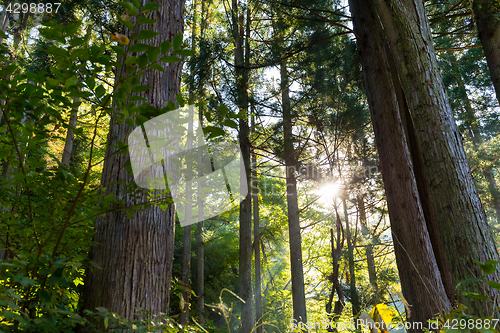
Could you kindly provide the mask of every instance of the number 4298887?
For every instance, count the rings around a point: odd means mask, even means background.
[[[57,13],[61,3],[45,3],[47,4],[41,3],[9,3],[5,10],[14,14],[27,13],[27,12],[34,13],[50,13],[54,12]]]

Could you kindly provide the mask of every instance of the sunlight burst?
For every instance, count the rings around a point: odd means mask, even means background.
[[[320,196],[318,202],[324,205],[332,205],[334,202],[336,196],[338,195],[340,187],[339,184],[335,183],[326,183],[319,188],[316,193]]]

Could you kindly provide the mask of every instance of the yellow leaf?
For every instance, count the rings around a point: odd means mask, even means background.
[[[122,20],[127,21],[131,20],[131,17],[125,14],[124,14],[122,15],[121,16]]]
[[[394,314],[392,310],[387,305],[383,304],[377,304],[372,310],[369,315],[373,318],[374,321],[384,325],[380,326],[382,327],[386,327],[388,323],[392,322],[392,318],[394,317]],[[387,332],[385,329],[383,333]]]
[[[129,40],[128,37],[123,34],[117,33],[119,34],[115,34],[111,33],[110,34],[112,40],[122,44],[128,45],[129,44]]]

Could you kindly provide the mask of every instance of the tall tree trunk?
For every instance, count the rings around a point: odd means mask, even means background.
[[[257,164],[257,159],[254,149],[252,155],[252,193],[253,215],[254,239],[254,252],[255,260],[254,264],[255,268],[255,286],[254,290],[255,298],[255,312],[257,324],[256,333],[263,333],[262,306],[262,297],[261,274],[260,240],[260,228],[259,205],[259,200]],[[254,114],[251,115],[252,127],[252,132],[255,132],[255,119]],[[253,111],[253,102],[252,104],[252,113]]]
[[[445,262],[452,275],[454,286],[463,280],[481,276],[482,272],[472,260],[486,261],[491,259],[498,261],[499,257],[479,198],[456,124],[444,90],[440,71],[437,62],[428,20],[423,3],[415,0],[376,0],[377,13],[380,18],[391,55],[394,60],[407,105],[419,153],[422,157],[423,177],[416,180],[425,184],[419,187],[421,197],[429,199],[430,209],[437,218],[427,219],[434,247],[439,247],[443,243],[446,255],[436,254],[438,262]],[[491,315],[491,310],[487,304],[478,300],[464,297],[459,293],[457,299],[468,306],[475,315],[484,316]],[[491,301],[495,300],[495,292],[485,283],[467,284],[466,290],[486,294],[490,293]],[[500,282],[500,271],[489,276],[490,280]],[[447,290],[448,295],[456,290]],[[442,270],[442,275],[449,273]]]
[[[4,9],[0,14],[0,30],[5,33],[7,27],[10,20],[10,13],[12,12],[8,12],[5,9],[11,2],[10,0],[6,0],[8,1],[4,1]],[[0,44],[4,43],[3,42],[3,38],[1,36],[0,38]],[[1,117],[0,115],[0,119],[1,121]]]
[[[465,111],[466,115],[466,120],[465,122],[471,132],[473,145],[476,150],[481,149],[481,146],[484,142],[481,136],[478,119],[477,121],[474,110],[468,97],[466,88],[464,84],[459,77],[458,81],[460,97],[461,97],[464,104]],[[500,192],[491,166],[488,165],[482,168],[482,173],[486,180],[496,214],[497,221],[500,222]]]
[[[290,249],[291,271],[293,310],[293,318],[298,322],[307,323],[307,316],[302,258],[301,239],[301,234],[298,203],[296,177],[295,173],[297,164],[297,158],[293,140],[292,123],[292,113],[289,92],[289,78],[285,60],[281,60],[280,70],[283,116],[284,154],[286,177],[287,201],[287,212],[289,228],[289,243]]]
[[[375,294],[374,304],[378,304],[378,289],[375,262],[373,254],[373,248],[374,246],[373,241],[374,239],[369,230],[367,224],[366,212],[365,208],[364,199],[364,195],[361,194],[357,196],[357,203],[360,220],[362,231],[363,236],[368,238],[365,250],[366,254],[367,266],[368,271],[369,281]]]
[[[98,307],[104,307],[129,319],[134,318],[137,306],[147,310],[153,315],[168,312],[170,297],[169,293],[173,260],[174,222],[175,213],[173,204],[169,204],[166,212],[156,205],[135,213],[128,219],[126,211],[115,210],[107,212],[105,216],[97,218],[95,225],[96,233],[94,239],[97,245],[91,248],[90,259],[97,264],[97,268],[87,270],[84,286],[83,299],[83,308],[94,311]],[[101,183],[107,194],[114,194],[118,200],[124,199],[125,208],[141,202],[147,202],[149,196],[147,191],[142,192],[139,198],[134,198],[125,192],[126,187],[118,182],[129,184],[133,182],[133,176],[127,172],[125,166],[130,157],[116,148],[119,141],[125,143],[132,129],[128,124],[118,122],[119,110],[114,110],[111,119]],[[150,89],[142,94],[152,106],[160,108],[166,105],[169,100],[174,100],[180,89],[180,78],[182,62],[167,64],[161,63],[165,72],[145,70],[146,75],[140,78],[140,85],[150,85]],[[162,0],[158,11],[151,14],[150,18],[157,19],[157,24],[142,27],[160,33],[156,38],[140,42],[158,46],[162,40],[171,40],[183,31],[184,1]]]
[[[341,256],[345,237],[340,217],[335,206],[336,218],[336,238],[334,241],[334,235],[333,228],[330,229],[331,243],[332,271],[332,273],[329,277],[329,279],[333,284],[328,303],[326,305],[326,311],[329,317],[329,321],[333,322],[338,320],[344,308],[345,302],[345,298],[339,279],[339,263]],[[335,303],[333,311],[332,308],[333,298],[336,291],[338,299]],[[329,328],[328,332],[336,332],[336,328]]]
[[[497,100],[500,101],[500,0],[474,0],[472,3],[472,7],[481,43],[484,50],[490,73],[491,78],[496,92]]]
[[[74,130],[76,127],[78,115],[78,106],[73,108],[70,117],[68,131],[67,130],[66,140],[64,148],[61,159],[61,164],[65,165],[69,165],[72,153],[73,148],[74,136]],[[80,98],[75,98],[73,102],[76,104],[80,104]]]
[[[353,24],[363,69],[364,81],[372,120],[388,206],[395,252],[403,294],[412,307],[411,315],[408,319],[409,322],[425,322],[443,309],[449,310],[451,305],[446,294],[431,243],[418,192],[413,165],[399,105],[389,63],[384,48],[384,43],[375,12],[363,0],[349,0],[350,8],[353,18]]]
[[[184,226],[183,245],[182,270],[182,283],[184,288],[190,288],[191,272],[191,224]],[[182,307],[180,321],[182,325],[186,325],[189,319],[190,297],[191,293],[187,289],[183,289],[181,295],[182,299],[181,303]],[[192,220],[192,206],[191,202],[192,198],[192,194],[189,189],[192,188],[192,182],[187,180],[186,185],[186,202],[188,203],[185,208],[185,218],[188,223]],[[192,113],[190,113],[188,126],[187,147],[188,152],[192,147],[191,139],[193,134],[193,126],[194,118]]]
[[[237,102],[239,110],[244,115],[239,122],[239,141],[245,173],[240,180],[241,184],[246,183],[246,188],[250,190],[251,184],[250,151],[251,147],[249,136],[248,113],[248,91],[249,73],[248,66],[249,54],[244,52],[244,42],[248,43],[248,38],[245,38],[245,32],[244,17],[243,13],[239,14],[238,1],[232,0],[232,13],[233,35],[235,43],[235,66],[237,90]],[[239,295],[244,301],[241,308],[242,333],[250,333],[254,326],[252,282],[252,214],[251,192],[249,190],[245,198],[240,204],[240,208],[239,219],[240,223],[239,234]],[[250,20],[249,11],[247,13],[247,20]]]
[[[344,209],[345,227],[345,231],[348,251],[347,251],[349,271],[350,296],[352,307],[352,312],[354,317],[356,317],[360,310],[360,306],[358,293],[356,287],[356,279],[354,263],[354,254],[353,239],[351,233],[351,229],[349,223],[348,211],[347,206],[346,198],[344,197],[342,201]]]

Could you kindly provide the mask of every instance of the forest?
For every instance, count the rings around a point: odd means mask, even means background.
[[[92,0],[66,0],[59,3],[43,0],[0,0],[0,332],[181,332],[230,333],[347,332],[380,333],[453,332],[500,333],[500,279],[498,247],[500,235],[500,0]]]

